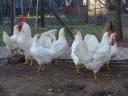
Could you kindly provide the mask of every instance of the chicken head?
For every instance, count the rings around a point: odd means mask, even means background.
[[[115,33],[113,33],[110,35],[111,45],[115,45],[113,44],[117,43],[116,36],[118,35]]]
[[[17,25],[18,30],[19,28],[19,32],[20,32],[23,26],[23,22],[25,22],[29,19],[27,18],[21,18],[20,17],[19,22]]]

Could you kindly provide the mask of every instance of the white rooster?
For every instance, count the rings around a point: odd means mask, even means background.
[[[18,47],[19,48],[16,42],[17,40],[17,36],[18,38],[19,31],[17,27],[17,25],[15,25],[14,28],[13,35],[9,37],[10,36],[6,33],[8,32],[3,31],[3,40],[6,45],[6,47],[9,51],[11,54],[16,54],[17,52]]]
[[[29,49],[30,51],[30,47],[31,47],[33,42],[33,38],[31,36],[31,31],[30,27],[27,23],[23,21],[24,22],[19,22],[18,26],[17,26],[19,29],[19,34],[17,39],[17,43],[19,47],[19,48],[23,50],[25,57],[25,61],[26,59],[25,64],[29,63],[28,62],[28,59],[31,59],[31,55]]]
[[[78,64],[79,62],[82,63],[88,70],[92,70],[94,74],[95,79],[96,81],[96,74],[105,63],[109,61],[111,57],[110,58],[111,46],[110,48],[111,39],[109,39],[108,32],[105,32],[104,34],[104,38],[106,38],[106,42],[99,47],[97,49],[95,53],[90,52],[90,51],[87,46],[88,46],[87,44],[83,42],[82,37],[80,37],[82,35],[80,35],[81,33],[77,30],[73,31],[75,32],[75,39],[78,35],[79,36],[79,42],[75,48],[74,54],[76,55],[78,59]],[[80,67],[77,67],[77,70],[79,70],[78,68]]]
[[[19,34],[17,42],[18,46],[23,50],[25,57],[26,61],[25,62],[26,65],[28,63],[28,59],[31,59],[31,66],[32,64],[32,60],[31,56],[30,49],[33,43],[33,39],[31,35],[31,31],[30,27],[26,22],[22,21],[18,24],[19,26],[18,27],[20,31]],[[53,43],[52,37],[54,39],[56,39],[52,36],[55,34],[56,30],[51,30],[47,32],[46,32],[41,35],[42,39],[41,37],[38,42],[39,42],[41,46],[48,47],[49,49],[49,45],[51,48],[51,43]]]

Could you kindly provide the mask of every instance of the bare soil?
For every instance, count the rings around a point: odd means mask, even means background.
[[[36,62],[34,62],[33,68],[29,65],[24,65],[23,63],[11,64],[6,64],[0,67],[0,96],[128,96],[128,67],[126,68],[111,67],[111,69],[109,72],[106,68],[106,66],[100,70],[96,77],[98,78],[95,82],[92,72],[84,69],[81,69],[81,73],[79,74],[76,73],[73,68],[66,66],[69,64],[52,64],[46,65],[46,70],[39,73],[37,71],[38,66]],[[6,60],[1,60],[1,64],[7,63]]]

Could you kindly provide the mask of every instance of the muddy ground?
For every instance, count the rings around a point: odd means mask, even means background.
[[[11,64],[5,64],[3,63],[7,63],[6,60],[1,60],[0,64],[4,64],[5,65],[0,66],[0,96],[128,96],[128,67],[126,68],[119,68],[111,67],[111,69],[109,72],[106,68],[102,68],[97,75],[97,81],[94,80],[93,73],[90,71],[83,69],[81,69],[81,74],[76,74],[76,73],[73,68],[66,66],[68,65],[62,64],[50,64],[46,66],[46,70],[39,73],[36,72],[38,67],[38,66],[35,61],[33,68],[29,65],[24,65],[23,63]]]

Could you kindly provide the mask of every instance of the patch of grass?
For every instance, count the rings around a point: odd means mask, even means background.
[[[2,39],[3,33],[3,31],[9,32],[8,27],[6,26],[1,26],[0,29],[0,45],[3,45],[4,44]]]
[[[98,37],[101,35],[103,30],[104,30],[104,26],[90,25],[68,25],[68,26],[71,31],[73,27],[74,30],[74,28],[79,30],[82,34],[83,36],[87,34],[92,34],[97,36]],[[59,30],[62,26],[51,25],[49,26],[45,26],[46,30],[53,29],[54,28]],[[67,34],[66,34],[67,37],[71,35]]]

